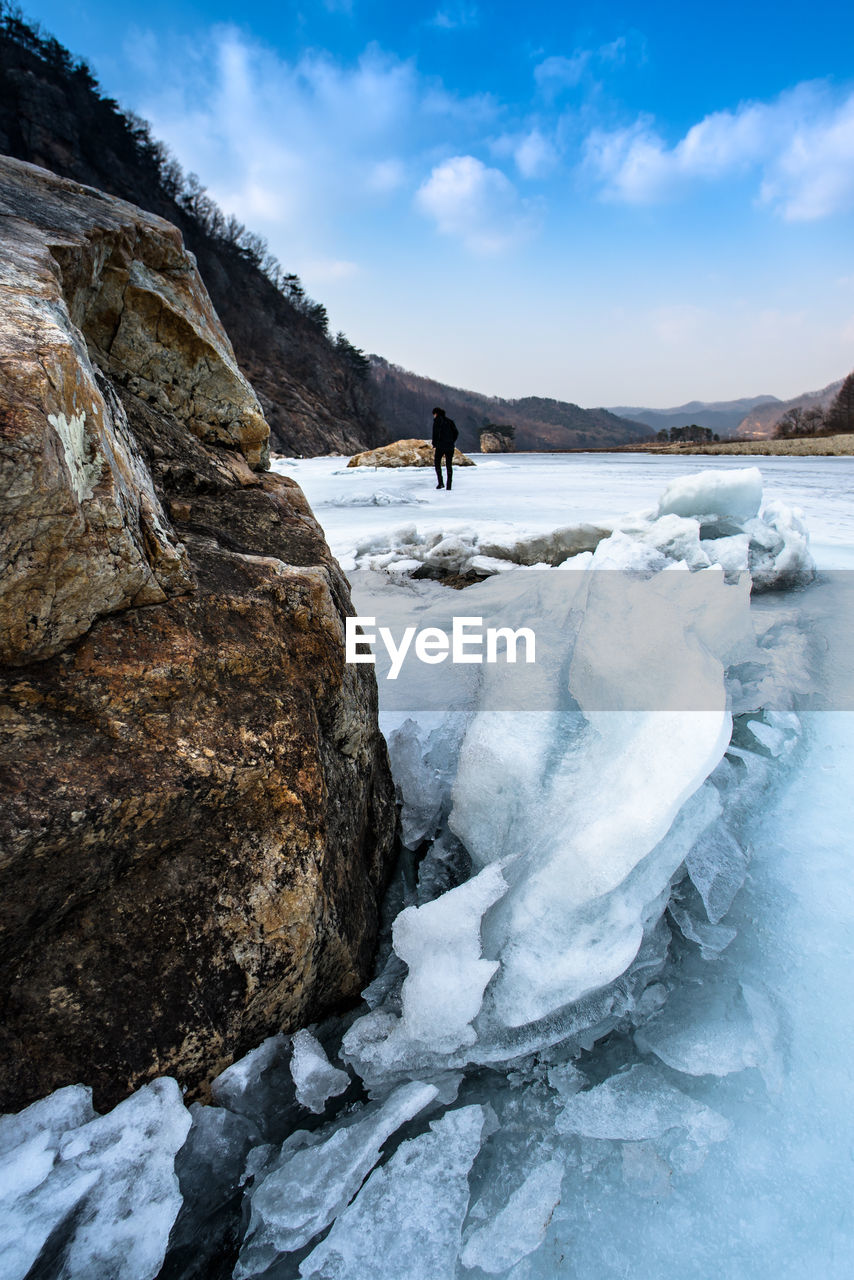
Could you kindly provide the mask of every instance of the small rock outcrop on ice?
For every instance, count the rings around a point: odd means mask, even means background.
[[[293,1029],[357,994],[367,977],[395,822],[385,745],[378,732],[374,674],[344,663],[343,617],[350,609],[349,589],[298,486],[266,471],[268,427],[176,227],[135,207],[25,163],[0,158],[0,515],[0,701],[0,742],[4,795],[0,808],[3,1026],[0,1036],[0,1107],[15,1109],[61,1085],[85,1081],[100,1106],[167,1072],[195,1091],[271,1030]]]
[[[359,453],[350,458],[347,466],[351,468],[360,467],[385,467],[389,468],[408,467],[432,467],[434,462],[434,449],[428,441],[419,439],[402,439],[381,447]],[[474,462],[459,450],[455,448],[453,461],[455,466],[475,466]]]
[[[512,434],[490,430],[482,430],[479,437],[480,448],[483,453],[504,453],[513,452],[515,447]]]

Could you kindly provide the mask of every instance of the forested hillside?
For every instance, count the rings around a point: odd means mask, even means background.
[[[587,410],[571,403],[537,397],[508,400],[452,387],[401,369],[378,356],[371,355],[371,370],[384,426],[391,439],[429,436],[432,423],[431,410],[440,404],[455,421],[460,433],[459,446],[465,450],[478,450],[480,430],[492,425],[513,427],[515,448],[521,451],[556,451],[568,449],[605,447],[651,437],[652,432],[642,424],[623,419],[604,409]]]
[[[148,125],[102,94],[87,63],[73,58],[56,40],[44,36],[9,5],[0,2],[0,151],[125,199],[176,224],[193,254],[242,368],[254,386],[270,426],[272,447],[283,452],[309,455],[363,449],[384,441],[364,357],[343,335],[330,336],[325,308],[306,296],[296,275],[286,272],[269,253],[264,242],[218,208],[193,174],[186,176],[164,145],[152,139]]]

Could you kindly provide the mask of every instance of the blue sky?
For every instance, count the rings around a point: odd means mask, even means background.
[[[356,345],[439,380],[501,396],[546,395],[587,404],[666,404],[770,393],[784,398],[840,378],[854,366],[854,6],[822,3],[684,4],[413,3],[407,6],[382,0],[317,0],[311,3],[163,3],[116,7],[101,0],[25,3],[25,13],[90,61],[106,92],[148,119],[187,170],[195,170],[221,206],[261,233]]]

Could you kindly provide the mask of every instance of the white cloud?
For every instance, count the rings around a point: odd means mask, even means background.
[[[452,30],[475,27],[479,21],[479,11],[477,6],[473,4],[457,4],[437,10],[428,24],[440,29]]]
[[[620,36],[614,40],[601,46],[598,51],[598,55],[603,61],[621,64],[625,62],[628,48],[628,42],[625,36]]]
[[[581,50],[574,53],[571,57],[561,56],[550,56],[537,65],[534,70],[534,77],[539,88],[548,95],[555,95],[565,88],[573,87],[579,84],[586,71],[592,56],[590,51]]]
[[[503,134],[491,142],[490,146],[494,155],[501,158],[510,157],[513,161],[520,176],[525,179],[537,179],[545,177],[554,171],[560,160],[560,155],[556,144],[535,125],[523,132]]]
[[[558,160],[558,153],[553,143],[535,128],[520,140],[514,151],[514,160],[521,175],[526,178],[536,178],[544,176],[555,168]]]
[[[816,120],[802,122],[792,135],[763,182],[760,197],[782,212],[791,221],[815,220],[838,212],[854,209],[854,93],[835,110]]]
[[[486,94],[464,99],[447,90],[439,80],[421,75],[412,60],[400,59],[370,45],[356,61],[348,64],[324,52],[310,51],[290,62],[233,27],[220,25],[190,47],[146,48],[149,63],[153,53],[158,69],[144,98],[134,105],[152,122],[154,134],[167,140],[185,169],[197,172],[221,207],[270,239],[274,250],[290,262],[338,257],[347,227],[361,210],[373,210],[415,181],[435,156],[479,144],[484,129],[493,127],[498,105]]]
[[[468,248],[481,255],[503,252],[526,234],[530,224],[513,185],[500,170],[488,167],[471,155],[453,157],[436,166],[416,194],[416,206],[424,214],[434,220],[440,233],[460,240]]]
[[[641,63],[646,57],[644,38],[637,31],[631,31],[593,49],[577,49],[569,56],[559,55],[547,57],[534,67],[534,77],[539,90],[548,99],[553,99],[567,89],[577,86],[588,80],[590,87],[596,87],[594,78],[597,72],[601,74],[611,73],[631,61]]]
[[[770,103],[744,103],[735,110],[712,113],[691,127],[679,141],[669,147],[648,117],[642,117],[624,129],[590,131],[585,144],[585,166],[597,177],[605,197],[630,203],[649,203],[666,199],[696,180],[712,181],[740,175],[754,175],[758,181],[757,198],[789,221],[813,220],[854,209],[854,93],[840,99],[826,85],[809,83],[797,86]]]

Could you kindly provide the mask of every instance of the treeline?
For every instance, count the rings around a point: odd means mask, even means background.
[[[807,436],[854,433],[854,371],[846,377],[836,397],[827,408],[795,406],[787,410],[775,424],[774,433],[775,438],[786,438]]]
[[[366,379],[369,371],[368,358],[340,332],[333,339],[329,333],[329,321],[326,308],[307,294],[298,276],[285,270],[263,237],[251,231],[233,215],[226,215],[209,194],[195,173],[185,173],[177,159],[163,142],[153,138],[149,123],[102,93],[90,66],[85,59],[76,58],[53,37],[43,33],[40,24],[27,21],[19,7],[0,0],[0,34],[35,56],[49,69],[66,81],[93,95],[103,107],[107,108],[124,136],[124,160],[141,174],[147,174],[149,188],[176,204],[198,233],[218,248],[256,268],[296,311],[327,340],[361,378]]]
[[[696,424],[691,424],[681,427],[664,428],[658,431],[655,438],[658,442],[667,443],[673,443],[684,441],[702,443],[709,443],[720,439],[718,434],[712,432],[711,428],[700,426]]]

